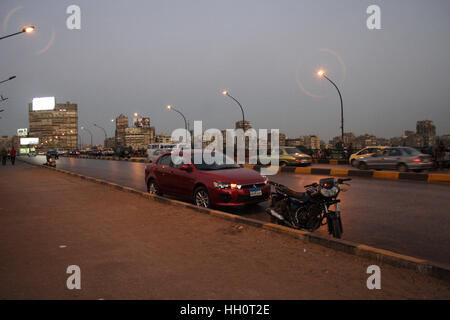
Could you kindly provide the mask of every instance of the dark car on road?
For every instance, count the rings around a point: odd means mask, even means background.
[[[256,171],[236,165],[231,159],[229,163],[217,164],[219,163],[207,164],[204,159],[198,164],[195,163],[194,154],[189,155],[192,160],[179,164],[174,164],[171,155],[171,151],[163,154],[154,162],[148,164],[145,169],[145,182],[149,193],[161,195],[164,194],[175,196],[188,200],[193,201],[196,205],[204,207],[225,206],[241,206],[247,204],[254,204],[268,200],[270,196],[270,186],[266,177],[262,176]],[[225,159],[225,155],[219,154]]]
[[[77,150],[71,150],[69,153],[69,155],[73,156],[77,156],[80,155],[80,151],[76,149]]]
[[[59,155],[57,151],[55,150],[49,150],[48,152],[47,150],[46,156],[47,158],[52,157],[55,159],[58,159],[59,157]]]
[[[99,149],[93,149],[89,151],[88,152],[87,154],[91,156],[100,156],[102,155],[102,151]]]
[[[433,168],[432,156],[424,154],[414,148],[408,147],[390,147],[377,152],[370,156],[359,158],[357,160],[357,167],[362,170],[371,169],[384,169],[397,170],[401,172],[406,172],[410,170],[418,172],[422,170]]]

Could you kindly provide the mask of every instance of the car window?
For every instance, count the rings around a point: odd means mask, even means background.
[[[402,154],[400,150],[395,148],[394,149],[390,149],[389,152],[389,156],[401,156]]]
[[[171,164],[171,156],[169,153],[168,155],[162,156],[162,157],[158,159],[157,164],[160,165],[170,166]]]
[[[420,151],[416,150],[418,149],[410,148],[403,148],[403,151],[409,155],[421,154],[420,153]]]
[[[359,154],[361,155],[364,155],[369,153],[369,149],[365,149],[361,151],[360,152]]]

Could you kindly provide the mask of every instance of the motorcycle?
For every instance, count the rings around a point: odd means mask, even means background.
[[[44,163],[44,165],[52,167],[56,167],[56,162],[55,157],[51,156],[47,156],[47,161],[48,162]]]
[[[281,184],[269,181],[269,184],[273,185],[275,189],[271,194],[271,206],[265,210],[271,216],[272,222],[298,229],[303,229],[312,232],[326,224],[328,227],[328,233],[333,235],[336,238],[341,238],[343,230],[339,205],[340,200],[337,198],[340,192],[345,190],[341,189],[340,185],[346,184],[345,181],[350,181],[350,178],[343,179],[329,178],[325,178],[316,183],[304,186],[307,190],[304,192],[297,192]],[[329,209],[334,204],[334,210]]]

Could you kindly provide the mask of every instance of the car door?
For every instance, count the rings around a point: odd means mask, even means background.
[[[171,154],[167,154],[162,156],[157,160],[156,165],[154,169],[154,173],[156,181],[162,193],[171,193],[170,190],[170,172],[172,169],[170,165],[171,163]]]
[[[179,169],[181,164],[176,165],[171,161],[170,175],[170,179],[168,179],[169,187],[176,195],[185,198],[191,198],[195,182],[195,175],[194,170],[190,164],[192,170],[188,171]]]
[[[389,148],[384,155],[382,160],[382,164],[381,168],[384,169],[395,169],[398,161],[400,158],[402,153],[401,152],[398,148]]]
[[[366,159],[366,163],[368,164],[369,168],[374,169],[379,169],[383,167],[383,159],[387,154],[387,150],[382,150],[384,151],[375,152],[372,156],[368,156]]]

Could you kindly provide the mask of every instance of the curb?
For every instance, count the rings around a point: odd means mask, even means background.
[[[276,224],[261,221],[212,209],[198,207],[192,204],[151,194],[103,180],[64,170],[31,163],[21,160],[36,167],[45,168],[74,176],[123,191],[133,193],[142,197],[174,206],[182,207],[227,220],[237,222],[255,227],[264,229],[286,235],[294,238],[303,240],[357,256],[398,267],[415,270],[420,273],[440,279],[450,281],[450,266],[448,266],[402,254],[361,244],[346,240],[330,238],[302,230],[298,230]]]
[[[303,167],[280,167],[278,172],[285,172],[301,174],[323,175],[336,176],[364,177],[377,179],[398,180],[421,181],[429,183],[435,183],[450,182],[450,174],[422,173],[404,172],[386,171],[339,169],[319,168]],[[258,171],[262,167],[259,165],[243,165],[246,167]]]

